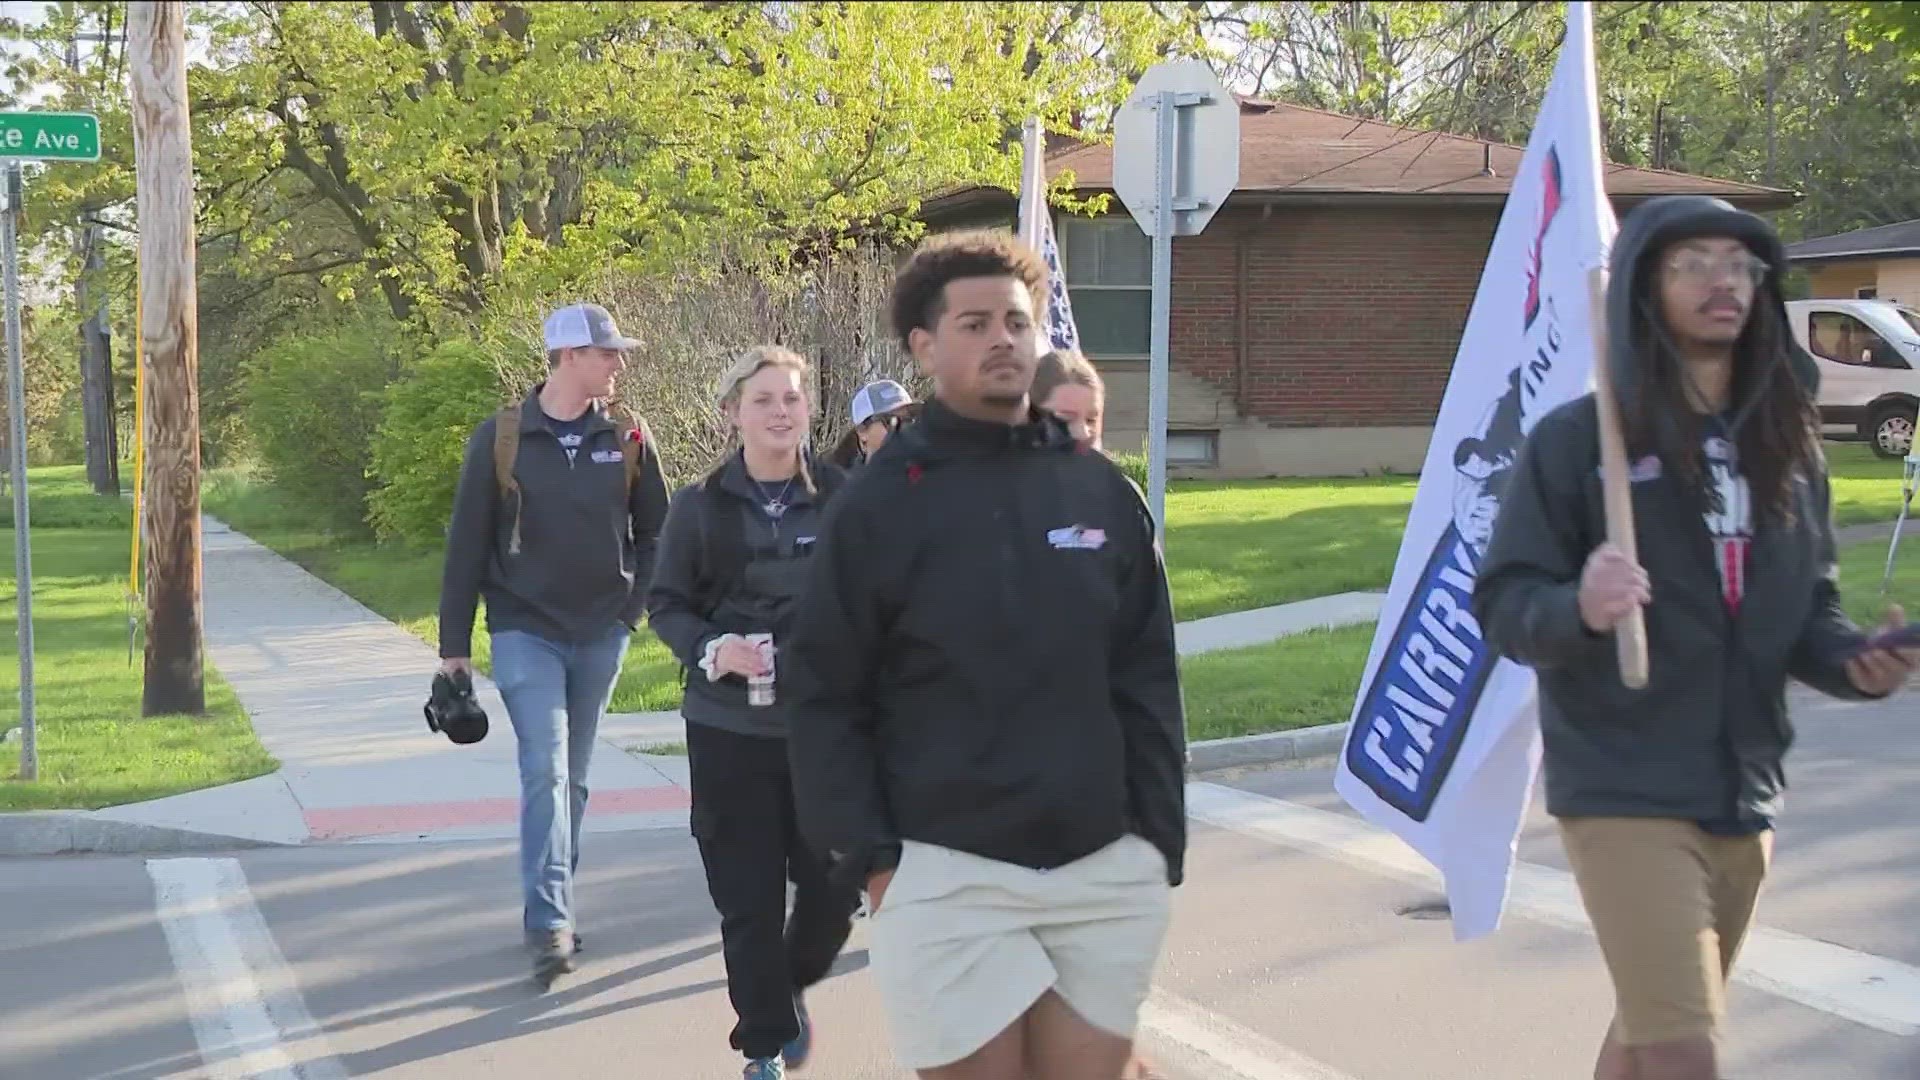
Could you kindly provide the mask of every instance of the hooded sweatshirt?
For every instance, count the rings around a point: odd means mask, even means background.
[[[890,438],[831,504],[788,642],[781,654],[780,692],[792,708],[789,745],[799,822],[813,848],[833,861],[836,880],[857,885],[896,857],[903,837],[1039,870],[1065,866],[1133,832],[1163,852],[1172,884],[1180,881],[1185,847],[1184,726],[1170,599],[1150,516],[1139,491],[1110,460],[1076,445],[1063,423],[1037,413],[1018,426],[965,419],[935,400],[919,419]]]
[[[1652,602],[1644,611],[1650,661],[1648,685],[1635,691],[1622,683],[1614,637],[1587,630],[1577,600],[1584,563],[1607,536],[1596,404],[1589,394],[1546,415],[1529,435],[1510,474],[1487,554],[1477,576],[1474,609],[1488,640],[1498,652],[1538,672],[1548,810],[1556,816],[1641,816],[1689,819],[1712,831],[1737,834],[1770,828],[1785,786],[1783,758],[1794,738],[1784,695],[1789,676],[1836,697],[1860,698],[1845,671],[1845,661],[1864,639],[1839,605],[1826,468],[1796,477],[1790,522],[1758,515],[1737,461],[1737,433],[1754,399],[1737,402],[1703,446],[1715,499],[1708,508],[1686,490],[1675,465],[1649,453],[1631,464],[1631,486],[1639,559],[1651,578]],[[1786,354],[1760,362],[1787,364],[1812,396],[1818,387],[1814,362],[1788,338],[1779,282],[1786,261],[1778,239],[1763,221],[1714,198],[1675,197],[1651,200],[1626,218],[1613,248],[1607,316],[1613,379],[1625,414],[1633,415],[1636,366],[1648,361],[1632,348],[1632,320],[1651,317],[1641,279],[1668,245],[1688,237],[1738,238],[1772,269],[1754,297],[1751,319],[1769,309],[1780,319]]]

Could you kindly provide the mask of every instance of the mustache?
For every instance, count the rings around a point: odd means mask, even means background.
[[[1737,313],[1744,313],[1749,306],[1731,294],[1720,294],[1710,298],[1699,306],[1698,312],[1703,314],[1716,311],[1729,309]]]

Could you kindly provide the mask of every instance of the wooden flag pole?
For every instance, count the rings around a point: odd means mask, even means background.
[[[1607,272],[1603,266],[1589,270],[1590,307],[1594,357],[1595,397],[1599,415],[1603,490],[1608,539],[1634,563],[1638,563],[1635,527],[1625,440],[1608,357],[1606,316]],[[1642,689],[1648,682],[1648,654],[1643,610],[1636,606],[1615,628],[1622,682],[1631,689]]]

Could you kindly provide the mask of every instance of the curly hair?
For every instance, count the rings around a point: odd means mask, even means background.
[[[1012,277],[1024,284],[1032,298],[1037,319],[1043,311],[1047,293],[1047,270],[1041,257],[1006,229],[961,231],[934,236],[921,245],[897,275],[893,287],[891,315],[894,331],[904,346],[915,328],[931,330],[944,313],[945,287],[952,281],[965,278]]]

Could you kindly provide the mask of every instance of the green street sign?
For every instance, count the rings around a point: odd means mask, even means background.
[[[0,158],[20,158],[83,161],[97,161],[100,156],[99,120],[91,114],[56,112],[0,112]]]

